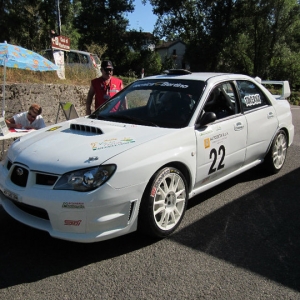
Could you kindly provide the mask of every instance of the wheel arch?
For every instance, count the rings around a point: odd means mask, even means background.
[[[149,180],[143,193],[143,197],[145,193],[150,183],[151,184],[153,178],[157,172],[166,167],[172,167],[176,168],[184,175],[187,185],[187,189],[189,194],[192,189],[191,183],[192,181],[192,177],[190,172],[187,166],[181,162],[177,161],[172,161],[174,162],[169,162],[164,165],[163,165],[155,171],[149,179]]]
[[[289,147],[289,144],[290,138],[288,129],[285,127],[281,127],[283,128],[277,129],[279,130],[277,131],[282,130],[285,132],[287,139],[287,147]]]
[[[287,128],[285,127],[281,127],[279,128],[278,128],[271,140],[265,155],[265,157],[267,156],[271,147],[273,142],[277,135],[280,130],[284,131],[285,134],[287,138],[287,147],[289,147],[289,141],[290,137],[289,136],[289,132]]]
[[[174,232],[180,223],[184,215],[189,197],[189,191],[191,179],[191,176],[187,166],[183,163],[176,161],[172,161],[174,162],[169,162],[163,165],[154,172],[147,183],[140,202],[138,215],[137,222],[137,229],[139,232],[147,234],[156,238],[161,238],[165,237]],[[183,180],[186,187],[185,197],[184,208],[182,207],[183,211],[179,214],[179,219],[174,226],[162,233],[162,229],[157,223],[156,217],[153,214],[154,196],[151,197],[152,189],[157,189],[152,186],[155,182],[160,181],[159,184],[163,183],[158,175],[163,176],[171,172],[174,173],[174,170],[164,174],[166,168],[173,169],[177,169],[181,173],[181,177],[184,177]],[[153,198],[152,200],[147,198]],[[179,173],[176,171],[177,175]]]

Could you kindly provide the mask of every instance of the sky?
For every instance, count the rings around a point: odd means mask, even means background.
[[[135,8],[133,13],[129,13],[127,17],[129,21],[129,29],[141,30],[139,29],[142,28],[142,31],[147,32],[153,32],[155,22],[156,22],[157,18],[152,12],[152,8],[151,4],[147,3],[145,6],[142,4],[142,0],[134,0],[134,2]]]

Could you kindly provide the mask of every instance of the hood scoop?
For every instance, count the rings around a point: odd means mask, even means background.
[[[75,124],[70,124],[70,129],[73,130],[79,131],[83,132],[92,133],[96,135],[100,135],[103,134],[102,130],[97,127],[87,125]]]

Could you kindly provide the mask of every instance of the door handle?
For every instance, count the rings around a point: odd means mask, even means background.
[[[267,118],[269,119],[274,117],[274,116],[273,112],[268,112]]]
[[[242,122],[239,122],[234,125],[234,130],[237,131],[241,130],[245,127],[244,126]]]

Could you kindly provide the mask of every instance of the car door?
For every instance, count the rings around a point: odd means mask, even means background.
[[[236,82],[239,93],[240,94],[242,110],[243,111],[247,122],[248,132],[246,151],[245,164],[248,164],[259,159],[263,159],[278,127],[278,121],[275,110],[264,93],[252,82],[244,80],[240,80]]]
[[[237,96],[233,83],[229,82],[225,82],[216,86],[209,95],[204,108],[204,112],[214,112],[217,117],[216,121],[212,123],[195,130],[197,145],[197,161],[196,188],[208,183],[212,182],[225,176],[240,168],[244,164],[247,136],[247,123],[244,115],[240,113],[240,108]]]

